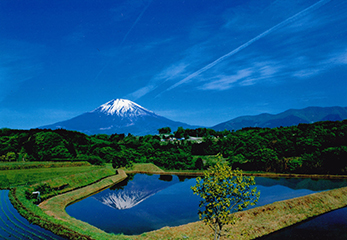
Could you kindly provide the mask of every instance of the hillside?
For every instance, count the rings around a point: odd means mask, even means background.
[[[253,116],[241,116],[214,126],[211,128],[217,131],[230,130],[236,130],[248,127],[254,127],[269,128],[280,127],[293,126],[297,125],[301,123],[312,123],[322,121],[339,121],[347,119],[347,107],[308,107],[303,109],[291,109],[281,113],[277,114],[268,114],[266,113]]]

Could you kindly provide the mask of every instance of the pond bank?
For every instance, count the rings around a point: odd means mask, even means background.
[[[234,239],[253,239],[265,235],[315,216],[343,207],[347,205],[347,187],[313,194],[307,196],[274,203],[235,214],[240,218],[236,225],[230,227],[229,233],[231,236],[225,239],[231,239],[234,235]],[[196,222],[176,227],[166,227],[152,232],[148,232],[137,236],[129,236],[109,234],[95,227],[71,217],[65,211],[65,207],[68,205],[94,193],[102,190],[113,184],[121,181],[125,179],[127,175],[124,171],[119,170],[117,175],[110,177],[92,185],[64,194],[54,197],[43,202],[39,206],[48,217],[47,219],[55,219],[62,227],[71,229],[82,237],[78,239],[137,239],[141,240],[146,239],[180,239],[184,238],[195,239],[210,239],[211,230],[201,222]],[[154,171],[144,173],[168,175],[172,174],[183,175],[199,175],[200,173]],[[138,173],[142,171],[127,171],[127,173]],[[270,177],[279,177],[277,174]]]
[[[235,214],[239,219],[235,225],[226,227],[229,236],[220,239],[254,239],[266,235],[316,216],[347,206],[347,187],[316,193],[301,197],[278,202],[236,213]],[[182,237],[187,236],[191,239],[200,239],[204,240],[211,239],[212,231],[201,222],[194,222],[182,226],[167,228],[163,228],[156,231],[150,232],[134,238],[139,240],[146,239],[164,239],[165,235],[168,239],[175,239],[178,237]]]

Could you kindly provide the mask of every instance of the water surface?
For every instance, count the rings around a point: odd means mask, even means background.
[[[89,223],[109,233],[123,233],[128,235],[137,234],[161,228],[165,226],[176,226],[199,220],[197,213],[200,197],[194,195],[190,187],[196,184],[195,178],[187,178],[175,176],[136,174],[125,181],[112,187],[67,207],[66,210],[68,214],[76,218]],[[316,192],[341,187],[347,185],[347,181],[332,180],[293,179],[256,177],[257,188],[261,192],[259,201],[256,206],[259,206],[296,197],[307,195]]]

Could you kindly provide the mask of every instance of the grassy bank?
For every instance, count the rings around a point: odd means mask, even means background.
[[[159,173],[165,172],[165,171],[154,164],[152,163],[144,163],[140,164],[134,164],[129,168],[122,168],[122,170],[123,170],[130,173],[156,173],[161,174]]]
[[[115,174],[115,170],[105,167],[96,167],[92,169],[89,169],[89,171],[85,171],[81,173],[74,173],[70,175],[57,178],[51,179],[37,183],[27,187],[25,191],[27,198],[34,197],[31,193],[36,191],[40,191],[41,195],[41,199],[42,201],[57,195],[61,194],[83,187],[94,183],[104,178],[111,176]]]

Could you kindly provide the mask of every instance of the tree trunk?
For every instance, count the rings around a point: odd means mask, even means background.
[[[218,225],[216,221],[215,226],[215,231],[214,240],[217,240],[217,236],[218,234],[218,238],[219,240],[218,229]]]
[[[217,240],[219,240],[221,235],[222,229],[222,227],[221,226],[217,226],[219,227],[218,230],[218,235]]]

